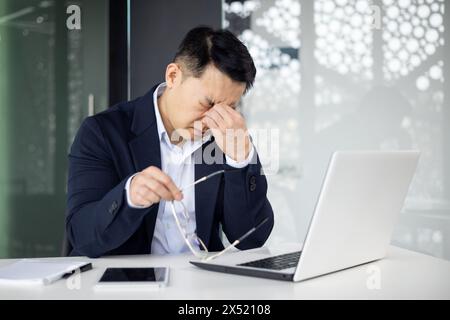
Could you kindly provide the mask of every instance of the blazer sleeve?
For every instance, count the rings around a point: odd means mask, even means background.
[[[82,124],[74,140],[69,154],[68,185],[66,221],[66,233],[71,244],[78,253],[91,257],[99,257],[118,247],[128,239],[135,232],[150,209],[134,209],[128,206],[125,197],[125,185],[128,178],[120,180],[114,166],[113,161],[100,127],[95,117],[89,117]]]
[[[256,150],[255,149],[254,157],[257,161],[251,161],[245,168],[237,169],[225,164],[223,206],[222,228],[230,243],[236,240],[268,216],[269,220],[251,235],[240,243],[237,247],[242,250],[260,247],[264,244],[271,232],[274,224],[274,217],[272,208],[267,198],[267,181],[262,169]]]

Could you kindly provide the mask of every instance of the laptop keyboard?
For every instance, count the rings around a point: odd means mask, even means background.
[[[256,260],[241,264],[238,264],[238,266],[242,266],[258,268],[277,270],[288,269],[286,268],[296,267],[301,254],[301,251],[285,254],[275,256],[258,260]]]

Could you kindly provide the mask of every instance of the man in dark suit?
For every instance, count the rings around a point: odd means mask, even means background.
[[[154,87],[144,96],[129,102],[121,103],[85,120],[78,131],[69,155],[69,166],[66,232],[73,249],[70,255],[86,255],[91,257],[126,254],[157,254],[178,253],[202,249],[218,251],[223,249],[220,226],[230,242],[236,240],[267,217],[269,221],[239,244],[238,248],[247,249],[263,246],[273,227],[273,212],[267,197],[267,184],[255,149],[248,134],[244,118],[236,109],[238,102],[253,83],[256,71],[253,61],[246,47],[230,32],[222,30],[215,31],[207,27],[199,27],[189,31],[179,47],[173,62],[166,67],[165,82]],[[194,181],[215,172],[219,172],[209,179],[190,188]]]

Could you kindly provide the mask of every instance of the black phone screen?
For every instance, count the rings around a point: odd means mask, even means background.
[[[100,280],[100,282],[157,282],[164,281],[166,273],[166,268],[107,268]]]

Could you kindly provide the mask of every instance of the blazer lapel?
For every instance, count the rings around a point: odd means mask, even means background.
[[[155,86],[144,96],[135,101],[135,106],[131,130],[135,134],[128,143],[136,171],[137,172],[141,171],[150,166],[155,166],[161,169],[161,155],[160,146],[153,100],[153,92],[156,90],[157,86]],[[151,208],[150,212],[146,215],[145,220],[149,243],[150,244],[152,240],[156,221],[159,203]]]
[[[137,171],[141,171],[146,168],[150,166],[155,166],[161,169],[161,165],[160,142],[158,136],[157,128],[156,123],[151,127],[150,127],[143,133],[129,142],[129,145],[135,167]]]
[[[144,96],[135,101],[135,106],[131,129],[135,136],[129,140],[129,145],[136,171],[140,171],[151,165],[161,168],[160,144],[158,134],[156,118],[153,100],[153,94],[157,87],[155,86]]]

